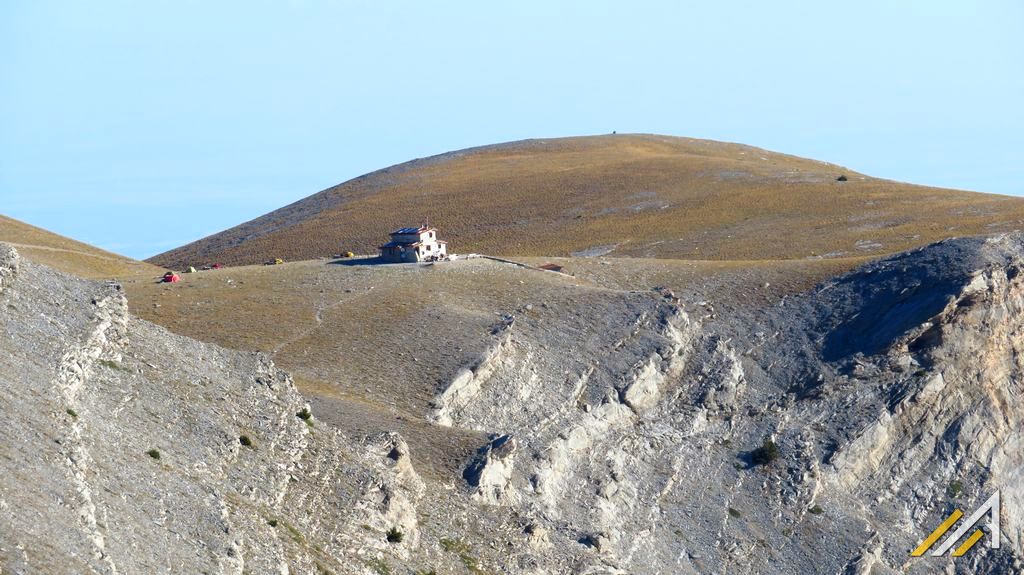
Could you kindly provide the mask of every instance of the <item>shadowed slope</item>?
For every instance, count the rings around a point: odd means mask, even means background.
[[[891,253],[952,236],[1016,229],[1024,216],[1024,199],[924,187],[868,177],[831,164],[771,152],[743,145],[654,135],[616,135],[513,142],[454,152],[397,165],[356,178],[236,227],[150,259],[168,267],[219,261],[231,264],[256,263],[270,257],[309,259],[346,250],[372,254],[391,228],[427,221],[440,228],[453,251],[516,255],[612,254],[618,256],[694,259],[789,259],[813,256],[850,257]]]

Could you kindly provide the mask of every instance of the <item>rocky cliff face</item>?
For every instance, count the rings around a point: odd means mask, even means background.
[[[375,548],[388,546],[381,532],[394,527],[404,531],[406,539],[388,549],[402,556],[416,543],[415,514],[409,513],[424,488],[409,464],[403,440],[390,436],[349,440],[317,425],[287,376],[259,355],[234,352],[195,342],[129,316],[124,296],[116,285],[81,281],[20,260],[15,251],[5,248],[0,261],[0,415],[5,423],[0,428],[0,567],[6,573],[218,573],[359,572],[373,556]]]
[[[1011,235],[947,241],[864,266],[801,296],[724,315],[715,312],[713,298],[682,302],[670,292],[597,292],[511,310],[491,332],[484,353],[440,387],[428,415],[436,424],[491,433],[459,477],[424,480],[412,467],[408,444],[396,434],[349,438],[317,422],[286,376],[260,355],[238,353],[189,340],[129,316],[118,286],[80,281],[19,260],[11,249],[0,254],[0,454],[0,565],[10,572],[409,573],[1004,573],[1019,570],[1024,497],[1020,440],[1024,291],[1024,237]],[[956,507],[968,512],[999,488],[1003,500],[1002,549],[976,548],[963,558],[910,558],[910,550]]]
[[[543,564],[543,572],[620,573],[865,573],[1004,572],[1019,568],[1022,452],[1019,445],[1022,305],[1022,237],[952,240],[874,263],[772,307],[719,317],[708,302],[679,302],[670,294],[628,300],[631,304],[579,315],[587,322],[608,321],[603,347],[573,354],[570,346],[544,351],[535,342],[554,342],[565,328],[520,316],[500,334],[490,352],[438,397],[439,422],[492,432],[497,437],[466,470],[477,502],[509,508],[523,516],[532,552],[517,565]],[[1000,489],[1005,507],[1001,550],[979,549],[964,558],[911,558],[909,552],[956,507],[969,511]],[[779,457],[768,465],[757,464],[766,439],[777,447]],[[570,336],[566,343],[594,342]]]

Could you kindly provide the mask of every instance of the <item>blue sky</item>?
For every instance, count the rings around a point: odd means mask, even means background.
[[[919,183],[1009,194],[1024,194],[1024,33],[1024,3],[1015,1],[707,2],[433,2],[201,0],[91,1],[10,0],[0,3],[0,213],[133,257],[146,257],[231,226],[355,176],[401,161],[465,147],[525,138],[620,132],[648,132],[736,141],[843,164],[872,175]]]

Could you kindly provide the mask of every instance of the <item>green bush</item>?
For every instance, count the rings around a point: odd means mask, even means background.
[[[439,542],[442,548],[449,553],[456,553],[463,564],[472,575],[482,575],[483,573],[480,567],[479,562],[471,553],[471,546],[459,539],[441,538]]]
[[[393,527],[387,531],[386,536],[386,540],[390,543],[400,543],[404,540],[404,535],[397,527]]]
[[[367,564],[376,574],[381,575],[391,575],[392,572],[390,568],[387,563],[380,559],[376,558],[374,558],[367,560]]]
[[[776,443],[770,439],[766,438],[763,442],[762,446],[754,450],[751,454],[751,462],[755,465],[768,465],[777,460],[780,456],[780,452]]]
[[[156,460],[160,460],[161,456],[160,452],[156,449],[151,449],[147,451],[146,450],[146,454],[150,456],[152,458]]]
[[[241,445],[248,447],[252,447],[253,446],[253,442],[252,441],[248,436],[243,434],[239,437],[239,441]]]
[[[947,494],[949,498],[956,498],[961,492],[963,487],[961,482],[957,480],[952,480],[947,487]]]

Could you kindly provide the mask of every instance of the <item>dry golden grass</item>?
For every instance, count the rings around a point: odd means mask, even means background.
[[[183,275],[180,284],[158,284],[146,273],[122,278],[133,313],[185,335],[231,348],[266,352],[293,375],[301,391],[310,399],[317,417],[355,436],[397,429],[409,441],[417,468],[439,477],[456,477],[469,454],[485,442],[480,433],[434,426],[425,421],[433,397],[447,385],[459,368],[473,364],[493,341],[492,332],[506,313],[522,314],[529,304],[561,329],[571,327],[583,310],[615,304],[624,291],[669,287],[691,304],[709,297],[717,310],[768,305],[857,264],[859,260],[802,260],[774,262],[698,261],[618,258],[556,258],[570,275],[539,271],[481,259],[424,266],[341,265],[321,260],[288,263],[276,266],[245,266]],[[538,264],[551,260],[525,258],[525,263]],[[572,340],[571,330],[559,333]]]
[[[620,290],[642,290],[657,287],[671,289],[691,305],[699,299],[712,300],[718,310],[726,312],[731,308],[770,305],[784,297],[808,291],[818,283],[846,272],[870,260],[866,257],[853,258],[743,261],[739,260],[680,260],[632,258],[547,258],[526,257],[516,259],[531,265],[539,266],[545,263],[555,263],[564,267],[562,273],[569,274],[582,283]]]
[[[96,279],[104,279],[128,274],[145,273],[153,274],[162,273],[161,269],[147,263],[134,260],[93,247],[4,216],[0,215],[0,241],[14,245],[21,255],[35,262],[81,277]]]
[[[317,261],[297,262],[276,266],[244,266],[182,275],[181,283],[160,285],[147,275],[122,277],[134,314],[166,326],[179,333],[232,348],[272,353],[278,363],[312,386],[326,382],[341,396],[363,396],[368,386],[374,390],[370,398],[393,397],[395,408],[419,414],[459,367],[471,363],[487,345],[487,334],[500,320],[500,314],[515,309],[526,298],[576,283],[570,278],[548,273],[529,272],[525,277],[520,268],[481,260],[434,266],[348,266]]]
[[[924,187],[867,177],[841,167],[736,144],[650,135],[616,135],[517,142],[468,150],[398,165],[346,182],[256,220],[151,259],[155,262],[178,267],[218,261],[230,264],[255,263],[271,257],[309,259],[348,250],[372,254],[391,228],[428,221],[439,228],[454,252],[523,256],[563,256],[601,246],[614,246],[613,256],[729,260],[795,259],[813,256],[856,257],[892,253],[948,237],[1015,229],[1024,221],[1024,199]],[[850,181],[835,181],[843,173]]]
[[[523,269],[478,259],[451,266],[346,266],[317,261],[297,262],[274,266],[247,266],[182,275],[181,283],[159,285],[147,273],[122,278],[133,313],[178,333],[231,348],[267,352],[295,377],[296,383],[314,405],[314,413],[332,425],[354,435],[399,430],[413,446],[418,466],[450,477],[470,453],[486,441],[481,434],[432,426],[425,421],[431,400],[452,379],[457,369],[473,363],[489,344],[489,332],[500,320],[500,313],[516,309],[523,298],[538,297],[538,293],[566,288],[567,278],[532,272],[528,289],[522,288]]]

